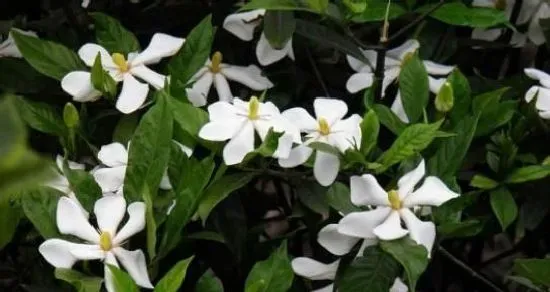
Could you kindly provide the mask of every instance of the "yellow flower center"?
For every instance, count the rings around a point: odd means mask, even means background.
[[[214,53],[211,58],[210,71],[213,73],[219,73],[221,69],[220,66],[222,62],[223,58],[223,56],[221,52],[218,51]]]
[[[390,190],[388,193],[388,199],[390,203],[391,208],[395,210],[398,210],[402,208],[402,204],[397,191],[395,190]]]
[[[124,56],[125,55],[123,55],[119,53],[115,53],[113,54],[112,55],[112,59],[113,61],[118,67],[121,72],[126,72],[129,70],[129,66]]]
[[[251,120],[255,120],[259,118],[259,102],[257,97],[256,96],[252,96],[250,99],[249,104],[249,109],[248,118]]]
[[[101,249],[105,251],[107,251],[111,250],[112,246],[112,242],[110,233],[106,231],[103,231],[102,233],[101,231],[99,243]]]
[[[330,134],[330,127],[326,119],[324,118],[319,118],[318,123],[319,126],[318,131],[321,135],[325,136]]]
[[[506,9],[507,5],[506,0],[496,0],[495,3],[495,9],[497,9],[503,11]]]

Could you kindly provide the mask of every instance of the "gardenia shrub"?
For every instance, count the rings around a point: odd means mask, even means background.
[[[247,291],[399,292],[408,291],[546,291],[550,290],[549,227],[550,123],[550,82],[547,39],[550,35],[550,5],[544,0],[415,1],[351,0],[153,1],[70,0],[66,1],[4,1],[0,26],[0,290],[5,291]]]

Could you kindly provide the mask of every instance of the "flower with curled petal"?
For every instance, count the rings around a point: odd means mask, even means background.
[[[63,161],[63,156],[57,155],[56,159],[56,163],[57,169],[55,170],[55,174],[53,178],[46,182],[46,186],[53,188],[63,193],[77,204],[85,215],[88,217],[88,213],[81,204],[80,202],[71,188],[70,184],[64,172]],[[68,167],[73,170],[85,170],[85,165],[71,161],[67,161]]]
[[[524,71],[526,75],[532,79],[538,80],[541,86],[536,85],[531,87],[525,94],[525,101],[530,102],[536,97],[535,107],[538,111],[539,116],[544,119],[550,119],[550,75],[540,70],[533,68],[526,68]]]
[[[350,186],[352,204],[375,207],[371,210],[349,213],[341,219],[338,225],[338,232],[351,236],[365,238],[371,238],[375,236],[382,240],[394,240],[408,235],[416,242],[426,247],[430,252],[435,238],[435,225],[431,222],[425,222],[418,219],[411,209],[426,206],[439,206],[452,198],[456,198],[460,195],[452,191],[437,177],[431,176],[426,177],[422,185],[415,190],[415,186],[422,180],[425,174],[425,164],[423,159],[415,169],[407,173],[398,180],[398,189],[386,191],[379,185],[375,177],[369,174],[351,177]],[[403,221],[407,229],[402,228],[401,221]]]
[[[146,288],[154,288],[148,276],[144,253],[140,250],[129,251],[123,248],[123,244],[133,235],[144,229],[145,225],[145,215],[146,205],[142,202],[134,202],[127,207],[129,218],[124,226],[119,229],[119,225],[124,217],[126,209],[126,201],[122,195],[111,195],[103,197],[96,201],[94,211],[97,221],[98,229],[94,228],[75,203],[66,197],[61,197],[58,202],[56,214],[57,226],[61,234],[70,235],[82,239],[85,243],[76,243],[56,238],[47,240],[39,246],[39,252],[50,264],[57,268],[71,268],[79,260],[100,260],[105,263],[104,275],[106,289],[110,292],[115,292],[112,275],[107,264],[118,266],[119,261],[138,286]]]
[[[149,84],[155,88],[160,89],[164,87],[166,76],[158,73],[148,68],[147,65],[158,63],[163,58],[174,55],[184,43],[184,39],[175,37],[160,33],[156,33],[152,38],[148,47],[140,53],[131,53],[126,56],[118,52],[110,54],[106,49],[97,44],[90,43],[86,44],[79,49],[78,54],[87,66],[92,67],[98,54],[100,55],[102,65],[104,70],[113,78],[115,82],[123,82],[122,89],[116,101],[116,107],[121,113],[128,114],[134,112],[143,105],[149,91]],[[91,73],[86,71],[73,71],[64,76],[61,82],[62,89],[71,95],[75,101],[82,102],[88,102],[97,100],[101,95],[99,91],[95,89],[91,81]],[[142,84],[136,77],[146,82]]]

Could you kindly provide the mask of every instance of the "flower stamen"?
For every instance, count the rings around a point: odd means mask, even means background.
[[[257,97],[256,96],[252,96],[250,99],[249,104],[249,109],[248,118],[251,120],[257,120],[259,117],[259,102]]]
[[[397,191],[395,190],[391,190],[387,192],[388,196],[388,199],[390,203],[390,207],[395,210],[398,210],[402,208],[402,203],[399,197],[399,195]]]
[[[112,59],[113,61],[118,67],[121,72],[126,72],[129,70],[129,66],[124,56],[125,55],[123,55],[119,53],[113,53],[112,55]]]
[[[100,235],[99,244],[100,247],[103,251],[107,251],[111,250],[112,246],[112,241],[110,233],[106,231],[102,231]]]
[[[325,118],[319,118],[318,120],[318,124],[319,126],[318,131],[321,135],[326,136],[330,134],[331,132],[330,126]]]
[[[214,73],[219,73],[221,69],[220,65],[221,65],[223,58],[223,56],[221,52],[218,51],[214,53],[211,58],[211,63],[209,67],[211,72]]]

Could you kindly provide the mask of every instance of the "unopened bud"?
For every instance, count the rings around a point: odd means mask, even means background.
[[[63,114],[63,118],[65,125],[69,128],[74,128],[78,127],[79,123],[79,115],[78,111],[72,103],[68,102],[64,107]]]
[[[443,113],[447,112],[451,110],[454,104],[454,95],[452,87],[450,83],[446,81],[442,86],[436,96],[435,101],[435,106],[438,111]]]

